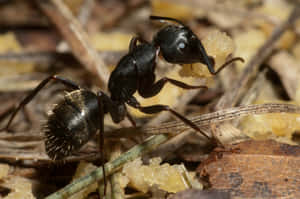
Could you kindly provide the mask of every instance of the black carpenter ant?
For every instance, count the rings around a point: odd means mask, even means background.
[[[72,91],[65,95],[63,99],[54,108],[49,116],[44,129],[45,137],[45,145],[46,151],[50,158],[58,160],[68,156],[78,150],[95,135],[98,130],[100,131],[100,149],[103,157],[103,151],[104,115],[110,113],[112,120],[116,123],[118,123],[127,117],[135,127],[135,123],[127,111],[126,104],[148,114],[157,113],[163,111],[168,111],[181,120],[190,127],[203,134],[206,138],[210,139],[207,135],[203,133],[195,124],[166,105],[157,105],[142,107],[133,95],[136,91],[145,98],[157,95],[167,82],[179,87],[186,89],[208,88],[205,86],[192,86],[176,80],[165,77],[155,82],[155,74],[156,58],[159,50],[151,43],[145,42],[135,37],[130,41],[129,53],[122,58],[117,65],[116,69],[112,72],[109,79],[108,88],[111,95],[110,97],[102,91],[95,93],[89,90],[82,88],[72,81],[55,75],[50,76],[41,82],[18,106],[12,114],[4,130],[8,130],[16,114],[30,102],[38,93],[42,89],[52,80],[59,82],[70,88]],[[140,41],[139,45],[136,43]]]
[[[57,81],[71,88],[73,91],[64,96],[64,99],[56,105],[49,117],[44,129],[46,139],[45,144],[47,154],[53,159],[62,159],[80,148],[99,130],[103,137],[103,118],[106,113],[110,113],[112,120],[117,124],[126,117],[135,125],[134,121],[127,111],[125,103],[147,114],[152,114],[164,111],[168,111],[192,128],[209,138],[206,134],[202,133],[195,124],[166,105],[157,105],[142,107],[133,95],[137,91],[142,97],[147,98],[157,95],[167,82],[184,89],[191,89],[208,88],[205,86],[192,86],[176,80],[165,77],[155,82],[155,70],[157,54],[161,51],[166,60],[172,63],[193,63],[198,61],[206,63],[212,74],[217,74],[220,70],[214,72],[212,58],[207,55],[200,41],[193,32],[180,21],[172,18],[155,16],[149,17],[154,20],[170,20],[179,23],[181,26],[170,25],[160,30],[156,35],[152,43],[147,42],[139,38],[135,37],[131,40],[129,47],[129,53],[120,60],[115,69],[111,74],[109,79],[108,88],[111,95],[110,97],[100,90],[96,94],[86,89],[83,89],[70,80],[57,76],[51,76],[42,81],[18,106],[12,114],[4,130],[8,130],[10,125],[18,111],[31,101],[40,90],[51,80]],[[236,60],[242,60],[242,58],[234,58],[222,66],[224,66]],[[136,44],[139,40],[140,44]]]
[[[192,46],[194,50],[193,40],[201,51],[182,51],[185,53],[175,53],[179,50],[181,52],[182,48],[181,43],[176,43],[172,46],[167,47],[165,42],[159,39],[160,35],[167,40],[166,34],[168,33],[171,40],[179,41],[185,33],[188,35],[193,34],[188,28],[182,25],[182,27],[170,26],[175,30],[162,29],[156,36],[152,44],[135,37],[131,40],[129,48],[129,53],[120,60],[115,69],[110,76],[108,86],[110,96],[101,91],[95,93],[89,90],[82,88],[72,81],[55,75],[50,76],[41,82],[18,106],[12,114],[5,128],[7,131],[18,111],[25,107],[38,93],[51,80],[59,82],[70,88],[72,91],[65,95],[63,99],[54,108],[49,116],[44,129],[45,137],[45,145],[46,151],[50,158],[58,160],[66,157],[78,150],[100,130],[100,147],[102,160],[103,162],[104,122],[104,115],[109,113],[114,122],[118,123],[127,117],[135,127],[135,122],[127,111],[126,104],[135,108],[146,114],[152,114],[164,111],[168,111],[183,122],[209,139],[211,138],[204,133],[192,122],[166,105],[141,106],[133,95],[137,91],[142,97],[147,98],[157,95],[167,82],[184,89],[191,89],[208,88],[205,86],[192,86],[176,80],[165,77],[155,82],[155,75],[156,59],[160,49],[164,56],[168,57],[167,61],[174,63],[193,63],[199,60],[207,64],[215,74],[211,62],[212,58],[207,56],[206,53],[199,40],[189,36],[187,38],[187,47]],[[179,23],[179,21],[169,18],[152,16],[152,19],[163,19],[172,20]],[[172,59],[170,58],[172,50],[171,48],[175,49]],[[192,55],[186,54],[188,52],[192,52]],[[182,31],[183,34],[176,33]],[[201,58],[196,59],[197,56]]]
[[[179,25],[168,25],[159,30],[157,34],[153,37],[153,42],[155,46],[159,47],[162,55],[167,62],[177,64],[185,64],[202,63],[206,65],[210,73],[214,75],[218,73],[224,68],[231,63],[235,61],[240,61],[245,62],[241,57],[232,58],[221,66],[219,68],[216,72],[214,68],[215,63],[213,57],[207,55],[206,51],[198,37],[193,33],[191,29],[183,24],[183,22],[173,18],[157,16],[150,16],[150,20],[166,20],[177,23]]]

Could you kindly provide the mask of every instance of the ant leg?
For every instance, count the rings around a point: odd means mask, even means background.
[[[131,106],[138,109],[139,110],[144,113],[149,114],[153,114],[158,113],[164,111],[168,111],[183,122],[188,126],[192,128],[198,132],[209,140],[211,140],[211,138],[202,131],[200,129],[198,126],[188,119],[171,108],[169,106],[165,105],[159,105],[161,104],[150,106],[142,107],[138,101],[137,102],[136,98],[132,97],[127,103]]]
[[[145,98],[152,97],[158,94],[167,82],[168,82],[178,87],[185,89],[198,89],[203,88],[207,89],[207,86],[202,85],[200,86],[195,86],[186,84],[183,82],[173,79],[165,77],[159,80],[154,84],[150,87],[146,86],[140,86],[142,87],[138,89],[140,95]]]
[[[130,53],[136,48],[138,40],[139,40],[138,37],[133,37],[130,42],[129,47],[129,53]]]
[[[104,113],[108,113],[109,112],[114,123],[118,123],[124,119],[126,116],[128,119],[135,128],[136,124],[132,117],[127,111],[126,107],[124,103],[115,103],[115,102],[111,100],[111,98],[101,91],[98,92],[101,93],[101,96],[106,112]]]
[[[106,176],[104,162],[104,108],[105,102],[107,95],[101,91],[100,90],[97,94],[98,100],[99,111],[100,117],[100,126],[99,139],[99,144],[101,156],[101,161],[103,174],[104,192],[104,197],[106,194],[107,183]]]
[[[136,123],[130,113],[127,111],[126,116],[131,123],[133,127],[136,127]]]
[[[54,80],[59,82],[73,89],[74,90],[80,89],[80,87],[75,83],[70,80],[54,75],[52,75],[42,81],[26,98],[22,100],[15,110],[13,112],[7,124],[1,131],[5,130],[8,131],[9,129],[9,127],[17,113],[29,103],[36,95],[41,89],[45,87],[45,86],[50,80]]]
[[[130,42],[129,47],[129,53],[131,53],[137,46],[137,42],[139,41],[141,43],[147,43],[147,41],[146,41],[140,37],[133,37]]]

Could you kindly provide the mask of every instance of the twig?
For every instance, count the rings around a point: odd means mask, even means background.
[[[223,95],[216,106],[216,109],[219,110],[223,108],[235,106],[244,92],[245,92],[247,83],[257,74],[259,67],[271,53],[275,48],[276,41],[278,41],[281,36],[291,24],[293,24],[298,17],[300,11],[299,7],[295,7],[290,15],[287,20],[277,27],[276,27],[271,36],[257,52],[248,63],[245,67],[242,74],[229,91]]]
[[[105,89],[108,81],[109,73],[102,59],[99,58],[97,54],[95,49],[90,45],[87,34],[84,31],[77,19],[73,16],[71,12],[61,0],[35,0],[41,9],[56,26],[66,41],[67,41],[71,48],[73,53],[86,69],[94,74],[98,75],[99,79],[101,83],[100,88]]]
[[[191,120],[201,128],[206,127],[211,124],[217,124],[222,122],[239,118],[239,117],[254,114],[279,113],[283,112],[286,113],[300,113],[300,107],[292,104],[263,104],[259,105],[250,105],[231,108],[197,116],[190,118]],[[11,134],[2,132],[0,135],[0,139],[7,142],[18,141],[19,143],[36,140],[35,144],[30,144],[32,149],[23,149],[26,145],[12,146],[8,143],[4,143],[7,147],[0,147],[0,158],[11,161],[24,160],[35,160],[36,165],[54,163],[46,155],[46,154],[36,150],[38,148],[42,146],[43,138],[41,135],[23,133]],[[128,138],[143,135],[147,136],[155,134],[168,134],[177,135],[177,134],[190,128],[180,121],[174,121],[172,122],[164,123],[157,127],[122,128],[112,131],[105,132],[105,138],[115,140],[124,137]],[[65,159],[65,162],[72,162],[86,159],[93,160],[97,158],[94,153],[88,152],[88,155],[72,156]],[[207,140],[203,139],[203,143]]]
[[[120,170],[119,172],[113,173],[110,178],[111,186],[111,193],[112,199],[123,199],[125,196],[125,192],[120,185],[120,177],[122,174],[122,172]],[[113,143],[113,150],[111,154],[111,161],[115,159],[120,156],[122,151],[121,150],[121,146],[120,142],[116,143]]]
[[[74,56],[69,52],[68,51],[64,52],[52,51],[41,51],[39,52],[15,52],[0,54],[0,60],[6,61],[21,62],[32,62],[49,64],[54,62],[58,62],[62,60],[73,60]],[[110,64],[116,64],[116,60],[118,60],[127,52],[123,51],[98,51],[98,55],[103,61],[109,65]]]
[[[300,107],[295,105],[287,104],[264,104],[262,105],[250,105],[242,107],[235,108],[231,108],[191,118],[194,123],[200,126],[208,125],[212,123],[219,122],[251,114],[273,113],[277,112],[296,113],[300,113]],[[169,134],[162,134],[160,135],[156,135],[151,137],[141,144],[134,147],[114,160],[105,164],[105,169],[107,174],[109,175],[122,167],[126,163],[133,160],[138,157],[156,148],[160,145],[168,140],[173,136]],[[86,186],[97,181],[101,180],[103,178],[102,167],[99,168],[87,175],[77,180],[58,191],[45,198],[46,199],[65,199],[71,195],[79,191]],[[161,133],[166,133],[179,132],[188,128],[184,123],[180,122],[169,122],[158,127],[132,128],[128,128],[130,132],[135,130],[150,134]]]
[[[300,106],[289,104],[267,103],[269,104],[259,104],[236,107],[221,110],[211,113],[204,114],[188,118],[199,127],[203,127],[207,126],[211,124],[215,124],[235,119],[239,117],[255,114],[278,113],[295,113],[300,114]],[[157,134],[176,134],[190,128],[180,121],[173,121],[171,122],[164,123],[159,126],[153,127],[143,127],[133,128],[133,127],[114,130],[115,131],[105,132],[105,137],[113,139],[115,138],[136,136],[142,134],[146,134],[150,135]]]
[[[134,147],[125,153],[123,154],[118,158],[112,161],[105,164],[105,168],[106,174],[110,175],[111,174],[122,167],[124,164],[135,159],[143,154],[144,154],[154,149],[161,144],[169,139],[170,136],[166,135],[158,135],[152,137],[148,139],[144,142]],[[73,194],[79,191],[90,184],[100,180],[103,178],[102,167],[99,167],[99,168],[87,175],[73,182],[57,192],[56,192],[45,198],[46,199],[65,199],[72,195]]]
[[[259,19],[263,19],[273,24],[278,24],[279,20],[276,18],[258,12],[254,10],[249,11],[249,10],[244,9],[232,6],[225,5],[221,3],[212,2],[206,1],[192,0],[188,1],[180,0],[172,0],[172,3],[177,2],[175,3],[187,5],[193,8],[199,8],[206,11],[207,12],[216,12],[223,13],[229,15],[245,18],[245,20],[250,20],[258,18]]]
[[[256,100],[260,93],[263,87],[260,85],[266,85],[264,84],[268,82],[267,81],[266,74],[268,70],[268,68],[264,68],[257,76],[255,79],[254,83],[248,88],[248,92],[244,95],[239,104],[242,105],[254,104],[252,103]]]
[[[95,4],[95,0],[87,0],[83,1],[83,2],[79,12],[78,17],[77,17],[80,23],[85,26],[87,24],[88,20],[90,17]]]
[[[146,156],[146,159],[148,159],[152,157],[159,157],[163,160],[170,157],[172,158],[174,154],[174,151],[176,151],[182,147],[187,142],[187,138],[194,133],[192,130],[187,130],[189,131],[185,131],[173,137],[161,145],[154,151],[150,153]]]

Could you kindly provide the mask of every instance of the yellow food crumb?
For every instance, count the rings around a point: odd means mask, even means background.
[[[126,164],[123,168],[123,173],[129,178],[130,182],[129,184],[136,189],[145,193],[154,185],[163,190],[168,192],[175,193],[182,190],[189,188],[188,184],[185,179],[182,175],[181,170],[177,165],[172,166],[166,163],[161,165],[161,158],[155,158],[151,160],[149,165],[143,165],[140,157],[132,162]]]
[[[70,9],[74,14],[75,15],[77,14],[80,9],[81,6],[83,2],[83,0],[64,0],[64,2]]]
[[[128,51],[129,45],[131,38],[135,35],[131,34],[128,34],[116,32],[112,33],[106,33],[100,32],[90,36],[90,40],[92,45],[98,50],[101,50],[106,51],[104,50],[111,51],[119,51],[123,50]]]
[[[34,64],[30,63],[17,63],[9,61],[0,61],[0,68],[1,68],[0,72],[0,76],[4,75],[6,76],[10,75],[23,73],[30,72],[34,70]],[[22,50],[22,49],[16,38],[15,39],[15,34],[7,32],[9,33],[1,34],[0,35],[0,53],[19,52]]]
[[[17,176],[13,176],[13,177],[5,179],[1,186],[11,189],[11,192],[3,199],[35,199],[35,198],[32,192],[32,181],[25,178],[19,177]]]
[[[222,64],[226,62],[226,58],[235,51],[235,46],[233,40],[224,32],[222,32],[218,30],[214,30],[209,33],[207,37],[205,37],[202,41],[202,43],[208,55],[213,57],[215,61],[215,70],[217,70]],[[185,64],[180,72],[181,76],[187,76],[208,77],[212,77],[212,76],[209,72],[206,65],[199,63],[195,63],[197,64]]]
[[[0,164],[0,179],[2,179],[6,177],[7,177],[7,176],[9,172],[9,168],[10,168],[8,164]]]
[[[300,61],[300,42],[297,42],[294,46],[292,50],[292,53],[297,60]]]
[[[285,1],[280,0],[277,0],[273,1],[265,1],[263,5],[257,9],[257,12],[267,16],[271,18],[276,22],[279,24],[280,23],[284,21],[289,15],[292,9],[292,6]],[[277,43],[277,47],[283,49],[287,49],[293,45],[296,39],[296,35],[293,31],[287,30],[281,37]],[[269,37],[273,31],[276,25],[277,24],[273,24],[269,21],[264,20],[266,19],[255,19],[255,24],[260,27],[267,37]]]
[[[187,20],[192,18],[193,16],[193,12],[191,11],[191,7],[185,6],[187,5],[175,3],[171,1],[157,0],[152,0],[151,2],[152,10],[152,14],[154,15],[161,16],[165,16],[174,18],[182,20]]]
[[[186,90],[175,86],[169,83],[167,83],[163,88],[156,96],[149,98],[144,98],[137,94],[136,92],[135,95],[134,95],[139,102],[144,106],[148,106],[156,104],[161,104],[168,105],[171,107],[175,105],[178,101],[178,97],[188,90]],[[178,72],[182,68],[174,65],[172,69],[165,75],[166,77],[178,80],[187,83],[185,84],[196,85],[207,85],[207,82],[202,83],[196,82],[198,83],[194,83],[197,81],[193,78],[191,77],[181,77]],[[129,107],[130,112],[135,116],[138,117],[142,117],[149,116],[149,114],[145,114],[141,112],[136,109]],[[157,76],[156,81],[158,81],[161,77]]]
[[[269,113],[271,114],[255,115],[248,116],[242,119],[240,124],[244,132],[248,135],[254,138],[259,139],[265,139],[269,138],[270,135],[275,134],[276,136],[285,137],[289,139],[290,139],[293,133],[300,130],[300,114],[278,113]],[[270,101],[260,101],[259,104],[262,103],[270,103]],[[285,103],[287,102],[280,101],[279,100],[279,104],[280,102]]]
[[[242,57],[245,61],[246,62],[250,60],[253,55],[257,52],[258,48],[262,46],[264,43],[266,39],[266,35],[260,30],[256,29],[250,29],[242,33],[238,34],[234,37],[234,41],[236,46],[235,56]],[[237,63],[237,70],[242,71],[245,65],[245,64],[238,62]]]

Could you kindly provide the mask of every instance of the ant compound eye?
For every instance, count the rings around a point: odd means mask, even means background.
[[[185,48],[185,44],[186,43],[182,42],[180,43],[179,44],[179,48],[181,49]]]
[[[182,51],[186,48],[187,44],[185,42],[181,42],[178,44],[178,48],[181,52]]]

